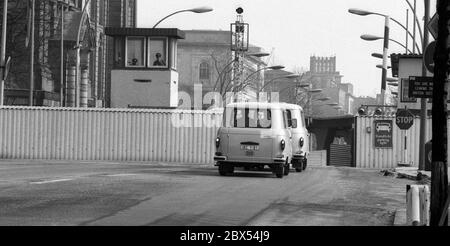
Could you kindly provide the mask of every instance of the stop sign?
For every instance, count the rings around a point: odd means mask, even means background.
[[[405,109],[398,109],[397,113],[396,114],[396,123],[398,127],[402,130],[408,130],[413,126],[415,117],[409,110]]]

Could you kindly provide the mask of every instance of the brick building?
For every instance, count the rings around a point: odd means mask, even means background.
[[[101,107],[106,105],[108,90],[107,82],[108,78],[106,58],[109,44],[104,34],[104,28],[109,25],[121,27],[127,25],[136,26],[136,0],[68,0],[56,1],[45,0],[36,2],[35,11],[34,88],[34,106],[76,106],[73,102],[75,95],[82,106]],[[11,67],[9,75],[5,83],[5,105],[29,105],[30,75],[30,48],[26,46],[28,23],[28,0],[22,0],[9,1],[8,16],[7,56],[11,56]],[[70,90],[74,85],[74,74],[76,62],[76,53],[75,49],[78,30],[81,21],[80,39],[81,43],[81,84],[77,86],[78,91]],[[82,11],[88,2],[86,9],[89,17],[82,20]],[[62,57],[61,55],[61,38],[64,42]]]

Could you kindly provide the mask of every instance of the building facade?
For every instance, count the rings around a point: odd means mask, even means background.
[[[310,59],[310,71],[306,73],[303,79],[303,82],[310,83],[313,89],[321,89],[322,91],[320,94],[314,95],[313,99],[310,104],[312,109],[312,116],[320,118],[333,117],[338,116],[355,114],[354,107],[353,85],[350,83],[342,83],[343,76],[340,73],[336,68],[337,61],[336,57],[320,57],[312,56]],[[314,101],[314,97],[317,99],[328,98],[331,100],[325,101]],[[339,108],[332,106],[327,106],[331,103],[337,103]]]
[[[244,67],[244,73],[240,81],[233,80],[233,53],[231,50],[231,31],[202,30],[184,30],[185,35],[185,39],[179,40],[178,47],[178,64],[177,69],[179,73],[179,88],[180,92],[190,95],[192,108],[193,106],[205,108],[209,106],[208,104],[202,105],[194,105],[194,94],[203,96],[210,92],[216,92],[221,94],[224,99],[226,93],[234,89],[239,92],[242,100],[251,100],[256,99],[256,93],[261,84],[264,79],[264,74],[261,70],[266,64],[259,58],[248,55],[245,56]],[[262,48],[251,45],[247,54],[261,52]]]
[[[33,84],[33,106],[58,106],[105,107],[107,98],[107,60],[108,44],[104,32],[104,28],[109,25],[136,24],[136,0],[91,0],[35,1],[34,37],[34,79],[31,81],[31,49],[29,39],[30,8],[27,0],[9,1],[8,16],[7,56],[11,56],[11,67],[9,75],[5,83],[5,105],[29,105],[30,88]],[[80,43],[80,65],[81,69],[80,78],[80,84],[75,83],[76,50],[75,50],[79,25],[81,26],[79,39]],[[82,18],[82,10],[86,10],[88,18]],[[117,23],[117,19],[121,19],[121,23]],[[120,18],[114,16],[120,14]]]

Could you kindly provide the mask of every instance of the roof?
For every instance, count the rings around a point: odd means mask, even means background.
[[[109,36],[156,36],[171,37],[179,39],[184,39],[186,34],[182,31],[178,29],[174,28],[122,28],[110,27],[106,27],[105,30],[105,34]]]

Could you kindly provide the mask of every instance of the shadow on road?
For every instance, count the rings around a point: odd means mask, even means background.
[[[218,172],[217,168],[196,168],[194,169],[174,171],[167,172],[173,175],[186,175],[193,176],[191,175],[198,176],[206,176],[217,177],[221,175]],[[273,178],[275,177],[273,173],[268,169],[263,171],[246,171],[239,169],[237,169],[233,174],[225,176],[228,177],[239,177],[244,178],[242,177],[251,178]],[[295,171],[291,170],[291,174],[288,175],[296,175]]]

